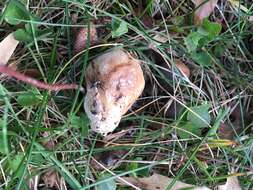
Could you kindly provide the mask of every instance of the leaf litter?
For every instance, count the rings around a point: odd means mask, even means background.
[[[163,175],[157,174],[156,173],[149,177],[138,178],[130,177],[123,177],[123,179],[132,184],[144,190],[166,190],[167,186],[172,182],[173,178],[170,178]],[[223,190],[241,190],[241,189],[237,176],[227,177],[227,181],[225,184],[221,185],[217,185],[214,189]],[[184,183],[180,181],[176,181],[175,185],[169,190],[182,190],[186,189],[197,190],[211,190],[210,188],[203,186],[195,186],[190,184]],[[123,181],[118,180],[122,185],[127,185],[122,182]]]
[[[195,0],[195,6],[196,8],[194,16],[194,21],[196,25],[198,25],[202,23],[204,19],[208,17],[213,13],[214,9],[217,4],[218,0]]]
[[[18,41],[14,38],[14,34],[12,33],[11,33],[3,39],[0,43],[0,65],[6,65],[13,54],[15,50],[19,43],[19,41]]]

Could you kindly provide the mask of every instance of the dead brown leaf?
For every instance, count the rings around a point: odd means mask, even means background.
[[[242,127],[239,121],[237,119],[234,123],[233,121],[233,126],[229,125],[227,122],[221,123],[219,128],[218,130],[218,134],[221,139],[225,139],[232,140],[236,137],[236,134],[240,133],[242,131]]]
[[[152,28],[154,24],[154,19],[150,16],[147,14],[145,14],[140,18],[143,24],[148,28]]]
[[[52,188],[54,187],[58,189],[60,189],[60,178],[58,172],[54,170],[51,170],[47,171],[44,175],[43,173],[42,179],[44,182],[47,188],[48,187]]]
[[[31,69],[27,68],[29,69],[24,70],[22,73],[30,77],[36,78],[40,78],[41,76],[41,74],[39,70],[37,69],[29,68]]]
[[[0,65],[4,65],[7,64],[7,63],[15,50],[19,42],[20,41],[17,41],[14,37],[13,33],[11,33],[0,42]]]
[[[96,161],[100,163],[104,166],[106,167],[110,167],[115,166],[115,165],[126,153],[126,151],[124,150],[113,150],[105,152],[104,152],[100,154],[94,156],[94,159],[96,159]],[[95,162],[92,159],[91,164],[95,169],[102,170],[103,168]]]
[[[167,39],[166,37],[161,35],[162,34],[157,34],[152,38],[155,40],[161,43],[165,43],[169,40],[167,36]]]
[[[253,16],[250,16],[249,19],[250,22],[253,22]]]
[[[241,189],[237,176],[231,176],[233,177],[228,177],[227,180],[226,184],[218,186],[218,190],[241,190]]]
[[[243,116],[242,114],[239,106],[236,106],[229,117],[232,123],[232,124],[227,123],[229,122],[224,122],[220,124],[220,126],[218,130],[218,134],[221,139],[226,139],[233,140],[236,136],[236,134],[239,134],[243,129],[241,121]]]
[[[173,179],[159,174],[153,174],[152,176],[143,178],[124,177],[123,179],[136,186],[144,190],[165,190],[170,182],[172,182]],[[210,190],[209,188],[205,187],[195,187],[192,185],[188,184],[178,181],[177,180],[174,186],[173,186],[171,190],[179,190],[183,188],[188,188],[192,187],[195,190]],[[126,185],[125,183],[124,185]]]
[[[194,23],[197,25],[201,24],[204,19],[210,16],[210,15],[213,11],[214,9],[217,4],[218,0],[195,0],[195,5],[196,9],[194,17]]]
[[[41,179],[43,180],[46,187],[60,189],[66,189],[62,187],[66,186],[65,185],[65,180],[61,177],[57,171],[53,169],[49,169],[48,171],[42,174]],[[49,138],[49,140],[43,143],[44,147],[48,150],[53,150],[56,144],[56,141],[53,139]],[[43,132],[42,135],[43,137],[48,138],[49,136],[48,132]]]
[[[53,150],[55,146],[56,142],[55,139],[49,138],[48,141],[47,141],[43,143],[44,147],[48,150]],[[47,132],[43,132],[42,135],[44,138],[48,138],[49,137],[49,133]]]

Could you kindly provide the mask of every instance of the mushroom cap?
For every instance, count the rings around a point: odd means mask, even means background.
[[[76,31],[74,45],[74,52],[77,53],[81,52],[82,51],[86,48],[88,36],[88,35],[90,31],[89,41],[90,39],[90,44],[93,45],[98,39],[97,31],[95,26],[92,24],[91,23],[90,30],[89,32],[89,28],[85,27],[81,28],[80,29]]]
[[[86,113],[89,118],[91,123],[91,127],[93,131],[106,135],[108,133],[113,131],[118,125],[122,117],[134,103],[138,98],[141,94],[144,88],[145,83],[143,73],[140,65],[140,61],[134,58],[128,53],[121,49],[113,50],[102,55],[94,59],[88,66],[86,72],[86,83],[87,93],[85,99],[84,105]]]
[[[188,78],[190,77],[190,71],[189,67],[180,60],[178,59],[176,59],[175,62],[176,62],[176,66],[180,71],[182,73]]]

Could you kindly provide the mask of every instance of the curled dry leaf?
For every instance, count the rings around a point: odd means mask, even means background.
[[[132,184],[144,190],[165,190],[169,184],[170,183],[171,183],[173,179],[162,175],[156,174],[151,175],[153,176],[141,178],[125,177],[123,179]],[[188,184],[178,181],[176,181],[175,185],[170,189],[173,190],[178,190],[186,188],[190,188],[194,190],[210,190],[209,188],[205,187],[195,187],[192,185]],[[125,183],[124,185],[126,185]]]
[[[89,28],[87,27],[82,27],[84,28],[80,28],[76,33],[74,45],[74,51],[75,53],[79,53],[80,52],[86,48],[86,44],[88,39]],[[92,23],[90,26],[90,36],[89,41],[90,39],[90,44],[92,45],[98,40],[97,31],[94,25]]]
[[[87,92],[84,105],[86,113],[89,118],[91,122],[91,126],[92,130],[101,134],[105,135],[113,131],[118,125],[122,117],[128,110],[133,104],[141,94],[144,88],[145,83],[143,73],[140,65],[140,61],[133,58],[130,54],[123,50],[119,49],[117,50],[113,50],[98,57],[91,62],[87,68],[86,73],[86,84]]]
[[[218,0],[195,0],[195,5],[196,9],[194,17],[194,23],[197,25],[201,24],[204,19],[210,16],[210,15],[213,11],[214,9],[217,4]]]
[[[6,65],[16,48],[19,42],[20,41],[15,40],[13,33],[11,33],[0,42],[0,65]]]

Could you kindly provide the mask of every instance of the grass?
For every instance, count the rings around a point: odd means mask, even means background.
[[[224,184],[230,174],[238,176],[242,189],[253,189],[251,172],[253,167],[252,154],[253,141],[252,128],[252,88],[252,51],[252,26],[247,17],[252,14],[252,4],[248,1],[242,1],[237,8],[232,6],[233,1],[221,1],[209,20],[220,24],[223,30],[194,52],[205,54],[204,60],[196,60],[185,44],[185,40],[189,34],[198,31],[198,27],[193,24],[194,4],[190,1],[162,1],[158,5],[152,1],[146,4],[135,1],[109,1],[99,0],[84,2],[71,0],[57,1],[51,0],[43,1],[25,1],[30,13],[39,17],[39,21],[20,20],[32,26],[32,42],[20,43],[9,63],[15,63],[20,71],[26,71],[41,80],[48,82],[77,83],[85,87],[85,67],[96,56],[111,48],[123,47],[142,60],[142,67],[145,74],[146,86],[142,95],[123,119],[114,133],[105,138],[91,132],[83,107],[84,96],[79,90],[71,91],[49,92],[35,89],[29,85],[1,76],[0,97],[0,189],[28,189],[35,185],[42,189],[50,189],[48,180],[53,179],[55,189],[91,189],[95,187],[112,189],[117,178],[127,176],[146,177],[156,173],[199,186],[204,185],[212,188],[219,184]],[[90,47],[76,55],[73,50],[75,29],[83,27],[91,27],[93,22],[99,32],[99,43],[94,45],[89,39],[86,45]],[[111,37],[111,19],[127,23],[128,32],[116,38]],[[0,35],[2,39],[9,33],[23,27],[23,25],[10,25],[1,17]],[[192,71],[189,78],[184,77],[175,66],[176,60],[183,62]],[[27,97],[32,105],[26,106],[19,102],[20,96],[29,92],[34,94]],[[49,32],[41,36],[37,36],[35,26],[42,30],[46,28]],[[194,124],[205,125],[200,129],[191,124],[192,130],[186,127],[190,120]],[[209,105],[207,110],[196,111],[196,106]],[[157,40],[157,34],[168,39],[163,44]],[[1,10],[8,5],[8,1],[2,1],[0,5]],[[58,171],[45,179],[44,175],[50,171]],[[122,186],[117,183],[117,189],[130,189]],[[225,126],[225,132],[220,130],[222,121]],[[76,13],[78,17],[76,24],[72,18]],[[172,187],[174,181],[166,186],[168,190]],[[226,137],[230,132],[233,137]],[[210,116],[210,121],[205,118]]]

